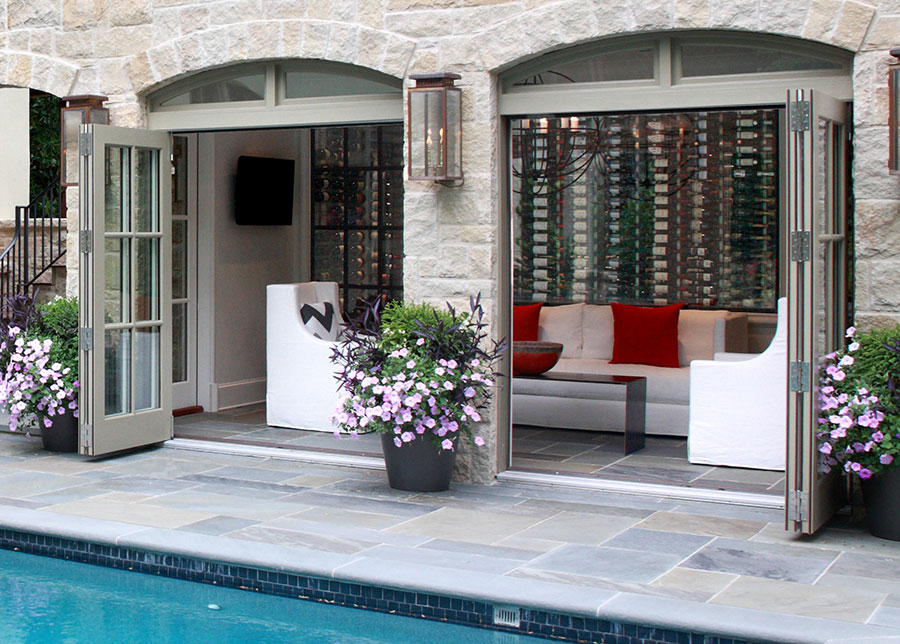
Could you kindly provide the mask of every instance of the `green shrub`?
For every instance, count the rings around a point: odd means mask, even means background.
[[[450,311],[437,310],[434,306],[426,303],[416,304],[407,304],[397,301],[391,301],[386,305],[381,317],[382,348],[388,352],[414,343],[415,339],[421,335],[424,329],[450,329],[459,319],[455,320]]]
[[[843,368],[849,381],[860,387],[864,387],[886,402],[889,398],[890,392],[888,383],[891,375],[900,387],[900,357],[896,352],[884,346],[900,340],[900,325],[890,328],[873,330],[858,334],[855,339],[859,344],[859,348],[853,353],[854,363]]]

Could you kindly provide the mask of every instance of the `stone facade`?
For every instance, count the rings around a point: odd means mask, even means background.
[[[407,183],[405,285],[408,298],[463,304],[470,294],[481,291],[492,319],[499,319],[499,232],[506,219],[501,207],[496,73],[520,61],[548,51],[609,36],[650,31],[686,29],[731,29],[791,36],[831,44],[854,52],[854,176],[857,322],[864,326],[900,320],[900,179],[887,173],[887,53],[900,32],[900,0],[732,0],[433,0],[0,0],[0,84],[37,88],[58,95],[107,94],[113,124],[138,127],[145,123],[147,94],[162,85],[195,72],[246,60],[311,58],[347,62],[403,78],[418,72],[449,71],[461,73],[464,92],[465,186],[453,189],[415,181]],[[460,460],[467,477],[482,481],[494,477],[497,455],[486,450]],[[483,430],[489,436],[496,436],[497,419]]]

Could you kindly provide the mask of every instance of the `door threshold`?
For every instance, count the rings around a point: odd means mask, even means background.
[[[214,441],[206,441],[197,439],[173,438],[162,444],[166,448],[234,455],[274,459],[377,470],[385,470],[384,462],[381,458],[331,452],[325,452],[237,444]]]
[[[680,500],[718,503],[772,509],[784,509],[784,499],[782,495],[737,491],[683,487],[674,485],[647,483],[578,476],[510,470],[497,474],[497,480],[509,482],[568,487],[598,491],[611,492]]]

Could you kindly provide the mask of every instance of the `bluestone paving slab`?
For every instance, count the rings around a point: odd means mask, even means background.
[[[842,552],[828,571],[833,574],[847,574],[878,579],[895,580],[900,579],[900,558],[852,552]]]
[[[320,506],[331,507],[393,515],[410,518],[417,517],[433,512],[438,509],[439,505],[429,505],[388,500],[384,499],[374,499],[335,494],[323,493],[316,489],[303,491],[284,498],[284,502],[294,502],[308,506]]]
[[[303,519],[303,513],[265,522],[264,527],[269,527],[299,532],[321,534],[336,538],[343,538],[371,544],[385,544],[398,547],[411,548],[418,546],[428,541],[428,537],[425,537],[349,525],[311,521]]]
[[[85,483],[84,479],[76,478],[72,476],[17,471],[16,473],[0,478],[0,496],[12,498],[24,498],[43,493],[81,485]]]
[[[774,522],[783,525],[784,517],[782,509],[772,508],[751,507],[743,505],[736,505],[721,503],[708,503],[685,500],[678,500],[672,510],[677,513],[687,513],[699,516],[736,519],[764,524],[770,522]],[[778,495],[767,495],[771,498],[779,498]]]
[[[366,542],[339,536],[295,531],[276,528],[266,525],[258,524],[229,533],[229,537],[249,541],[278,544],[283,546],[296,547],[333,553],[354,554],[376,545],[376,542]]]
[[[751,542],[734,539],[718,538],[680,564],[682,567],[731,573],[787,581],[791,581],[812,584],[836,559],[838,553],[819,549]]]
[[[119,476],[111,479],[102,479],[93,483],[102,485],[108,491],[118,491],[160,495],[183,491],[198,487],[199,483],[188,481],[155,478],[144,476]],[[84,479],[77,479],[77,484],[84,484]]]
[[[179,530],[214,536],[219,536],[259,523],[257,521],[236,517],[219,515],[211,517],[200,521],[177,528]]]
[[[0,497],[0,506],[5,506],[36,509],[50,504],[50,502],[43,501],[36,497],[29,499],[17,499],[5,497]]]
[[[545,550],[532,550],[503,546],[474,544],[446,539],[430,539],[417,547],[461,554],[472,554],[495,557],[523,562],[532,560],[545,552]]]
[[[674,589],[680,589],[692,593],[694,599],[698,601],[707,601],[735,580],[738,576],[733,574],[682,568],[676,567],[666,573],[652,582],[652,586]]]
[[[721,537],[731,537],[741,539],[748,539],[764,528],[766,524],[762,522],[718,517],[699,516],[682,512],[657,512],[640,522],[637,527],[647,529],[688,533]]]
[[[219,483],[207,483],[191,489],[201,493],[205,492],[243,497],[249,499],[265,500],[268,501],[281,499],[297,490],[295,489],[289,492],[275,489],[259,488],[255,488],[240,486],[231,486]]]
[[[44,472],[58,475],[62,474],[69,475],[104,469],[109,468],[108,464],[100,464],[82,460],[45,458],[31,459],[11,464],[11,468],[15,470],[21,470],[37,472]]]
[[[445,568],[469,570],[500,575],[510,572],[522,564],[522,560],[514,560],[497,557],[422,548],[405,547],[393,545],[377,545],[358,553],[363,557],[371,558],[385,562],[392,561],[415,565],[424,565]]]
[[[677,555],[683,558],[690,555],[712,540],[712,537],[685,533],[678,533],[634,528],[629,529],[601,544],[606,547],[619,548],[629,550],[636,550]]]
[[[697,478],[698,473],[688,470],[666,469],[647,466],[641,466],[617,464],[612,464],[602,468],[604,474],[624,480],[631,480],[669,483],[667,482],[688,483]]]
[[[541,499],[528,499],[521,502],[521,506],[581,513],[594,513],[609,516],[619,516],[641,518],[646,518],[656,511],[655,509],[622,507],[612,505],[571,502]]]
[[[9,529],[93,542],[109,545],[114,545],[121,536],[144,529],[144,527],[119,521],[99,520],[86,517],[63,515],[37,510],[0,506],[0,525]]]
[[[519,533],[522,537],[564,541],[563,542],[591,545],[597,545],[635,525],[640,519],[635,517],[571,512],[561,512]]]
[[[521,532],[532,526],[539,520],[532,517],[482,512],[475,510],[465,510],[456,508],[444,507],[423,516],[415,518],[388,529],[388,530],[436,538],[444,538],[477,543],[492,544],[504,538]]]
[[[618,549],[568,543],[523,565],[523,568],[569,573],[615,580],[649,583],[675,566],[682,559],[679,555],[633,551],[624,554],[622,550]]]
[[[280,501],[263,500],[216,493],[202,492],[195,490],[189,490],[150,498],[140,504],[150,509],[154,508],[158,511],[172,511],[201,512],[211,515],[227,514],[248,519],[269,520],[298,512],[309,507],[298,502],[288,503]]]
[[[332,525],[353,526],[380,530],[398,524],[406,519],[396,515],[357,511],[340,508],[311,507],[298,513],[290,515],[290,517],[308,521],[313,521]]]
[[[234,490],[243,490],[244,494],[252,495],[254,491],[267,492],[273,492],[281,495],[292,494],[308,488],[302,486],[284,483],[276,483],[238,479],[202,474],[195,474],[180,477],[180,480],[190,481],[206,485],[216,485]]]
[[[209,476],[245,481],[278,483],[296,476],[296,472],[286,471],[277,469],[258,467],[230,466],[226,466],[206,471]]]
[[[70,515],[91,518],[120,521],[137,525],[165,528],[175,528],[210,517],[214,513],[176,508],[164,508],[138,503],[108,499],[101,497],[73,501],[47,506],[39,511],[47,511],[59,515]]]
[[[677,588],[659,587],[644,583],[629,581],[587,576],[577,574],[520,567],[510,572],[506,576],[570,585],[574,587],[587,587],[622,592],[629,592],[696,601],[705,601],[705,599],[699,599],[696,593]]]
[[[874,611],[868,623],[875,625],[892,627],[895,628],[900,628],[900,607],[888,606],[881,606]]]
[[[711,603],[759,609],[773,612],[814,617],[825,616],[840,616],[841,621],[850,621],[865,623],[885,598],[885,593],[866,589],[857,589],[851,594],[847,594],[846,589],[826,588],[814,585],[745,576],[737,579],[712,598]]]

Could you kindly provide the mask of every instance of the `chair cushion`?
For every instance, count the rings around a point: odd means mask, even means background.
[[[576,304],[543,307],[540,312],[539,335],[538,340],[558,342],[563,344],[562,358],[582,358],[582,347],[583,303]]]
[[[340,331],[338,320],[335,312],[334,305],[330,302],[316,302],[312,303],[304,303],[300,308],[301,319],[308,329],[314,336],[323,340],[334,341],[338,338]]]
[[[678,351],[678,320],[680,309],[684,306],[681,303],[659,307],[642,307],[615,303],[611,303],[614,323],[614,340],[611,364],[642,364],[663,367],[676,368],[680,367]]]
[[[610,361],[612,355],[614,340],[614,329],[612,312],[609,305],[596,305],[588,304],[584,306],[583,319],[583,357]]]
[[[513,311],[513,341],[537,341],[540,313],[543,303],[539,303],[523,305],[515,305]]]

